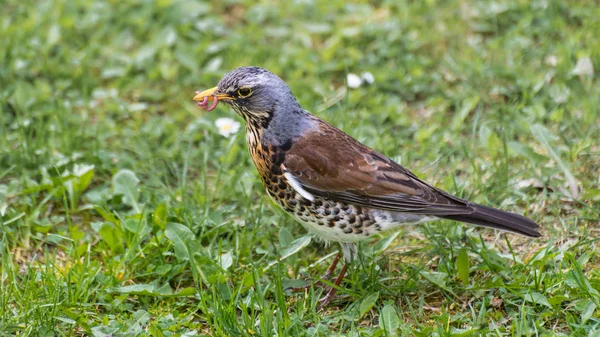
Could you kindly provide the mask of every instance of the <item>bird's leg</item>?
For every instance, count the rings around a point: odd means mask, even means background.
[[[346,273],[349,264],[356,258],[357,254],[357,248],[356,244],[352,243],[340,243],[342,253],[345,259],[345,263],[340,272],[334,283],[334,286],[329,288],[325,296],[318,301],[318,305],[317,309],[320,310],[326,306],[334,297],[336,293],[337,288],[341,283]],[[333,272],[333,268],[331,271]]]
[[[342,256],[342,252],[338,252],[332,263],[328,268],[325,273],[320,279],[324,279],[328,280],[334,272],[340,259]],[[301,287],[295,287],[290,290],[293,292],[301,292],[306,290],[310,288],[311,286],[318,287],[322,286],[324,284],[320,281],[316,281],[315,283],[311,284]]]
[[[340,250],[336,256],[333,261],[332,263],[321,278],[324,279],[329,279],[335,270],[336,267],[339,261],[342,256],[342,252]]]
[[[318,301],[318,305],[317,310],[321,310],[324,307],[329,304],[329,303],[334,297],[336,293],[336,287],[338,287],[341,283],[345,275],[347,270],[348,264],[344,264],[340,273],[336,279],[333,286],[329,288],[325,296]]]

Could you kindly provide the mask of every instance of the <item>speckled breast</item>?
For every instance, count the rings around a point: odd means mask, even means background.
[[[318,197],[311,201],[301,196],[287,181],[280,167],[285,157],[285,152],[271,146],[261,144],[255,135],[247,135],[248,145],[251,156],[266,189],[271,198],[287,212],[293,215],[307,229],[326,241],[349,242],[354,242],[363,240],[385,228],[391,221],[391,216],[380,211],[367,209]]]
[[[284,210],[293,215],[310,231],[327,241],[350,242],[361,241],[382,230],[381,221],[387,222],[391,219],[378,219],[378,211],[368,210],[363,208],[318,197],[311,201],[303,197],[293,189],[282,174],[260,175],[268,193],[276,203],[280,205]]]

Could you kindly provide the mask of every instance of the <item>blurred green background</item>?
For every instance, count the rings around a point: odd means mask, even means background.
[[[600,281],[598,245],[600,212],[600,82],[600,9],[593,1],[341,1],[200,1],[2,0],[0,8],[0,336],[256,336],[373,336],[600,336]],[[193,92],[215,86],[223,74],[241,65],[259,65],[281,76],[290,86],[301,105],[447,191],[478,202],[525,214],[542,225],[543,238],[531,240],[445,221],[403,230],[396,236],[362,246],[360,262],[353,264],[335,302],[320,313],[315,309],[321,288],[293,295],[285,288],[318,280],[338,248],[313,242],[296,222],[270,203],[247,154],[243,131],[228,137],[221,136],[214,120],[225,117],[243,121],[225,106],[206,114],[192,103]],[[370,72],[374,82],[356,85],[347,79]]]

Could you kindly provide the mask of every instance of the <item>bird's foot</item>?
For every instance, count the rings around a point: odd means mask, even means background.
[[[317,305],[317,311],[321,311],[322,309],[328,305],[335,296],[336,290],[334,287],[330,287],[327,292],[325,296],[319,299]]]
[[[333,286],[330,287],[327,291],[325,296],[318,300],[317,309],[318,312],[328,305],[335,296],[337,289],[341,283],[344,277],[347,270],[347,264],[345,264],[340,272],[340,273],[336,279]]]
[[[327,288],[325,296],[318,300],[317,309],[319,311],[328,305],[335,296],[337,289],[341,283],[346,273],[348,265],[344,264],[339,274],[335,280],[332,286]],[[321,288],[325,286],[325,282],[321,280],[329,280],[331,277],[343,253],[338,253],[330,266],[320,280],[302,287],[297,287],[291,288],[291,291],[295,293],[298,292],[303,292],[313,287],[317,288]]]

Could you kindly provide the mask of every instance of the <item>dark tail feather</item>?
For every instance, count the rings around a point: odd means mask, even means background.
[[[521,215],[500,210],[476,204],[470,204],[475,210],[472,214],[452,215],[439,216],[442,218],[478,225],[511,232],[530,237],[540,237],[541,235],[538,231],[539,225],[533,221]]]

